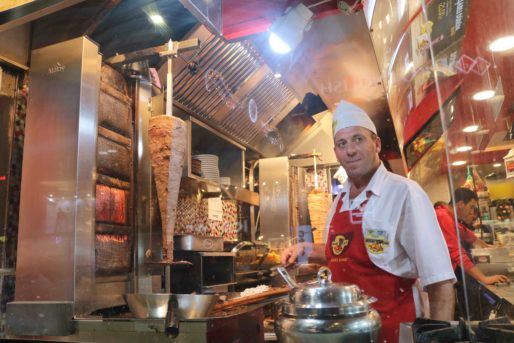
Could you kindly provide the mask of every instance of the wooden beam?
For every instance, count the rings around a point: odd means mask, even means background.
[[[20,6],[30,2],[32,2],[35,0],[2,0],[2,2],[0,4],[0,12],[1,12]]]
[[[107,0],[106,2],[101,8],[98,13],[98,14],[91,18],[90,22],[87,26],[87,28],[84,34],[84,35],[89,36],[93,33],[105,18],[111,13],[114,8],[118,6],[121,2],[121,0]]]
[[[8,10],[0,12],[0,32],[4,31],[37,19],[77,4],[85,0],[40,0],[36,1],[32,1],[21,4]]]

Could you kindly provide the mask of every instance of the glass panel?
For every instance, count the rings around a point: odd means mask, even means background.
[[[514,27],[507,13],[514,13],[514,3],[507,1],[433,1],[423,6],[423,16],[433,23],[430,34],[429,49],[436,93],[443,125],[445,149],[431,155],[439,161],[439,170],[449,178],[449,196],[438,200],[451,201],[446,212],[454,218],[454,224],[441,225],[444,230],[453,230],[453,238],[458,244],[449,249],[452,260],[457,267],[457,315],[470,320],[481,320],[511,316],[513,299],[510,295],[514,258],[511,254],[510,236],[513,229],[512,220],[512,201],[514,197],[514,184],[509,177],[508,165],[514,142],[512,135],[513,116],[511,106],[513,94],[511,82],[514,63],[512,52],[512,37]],[[424,187],[438,183],[437,176]]]

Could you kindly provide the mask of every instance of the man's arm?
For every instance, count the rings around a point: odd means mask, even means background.
[[[454,315],[455,297],[453,283],[452,279],[428,285],[426,288],[427,289],[430,307],[430,315],[431,319],[448,321],[453,320]]]
[[[297,243],[299,244],[294,245],[283,251],[281,258],[281,261],[284,266],[290,266],[296,263],[298,256],[302,256],[308,253],[308,261],[311,263],[326,264],[325,249],[325,244],[301,243]]]
[[[480,282],[481,282],[488,285],[496,283],[504,283],[509,281],[508,277],[504,275],[496,275],[486,276],[475,266],[474,266],[464,271],[469,275]]]

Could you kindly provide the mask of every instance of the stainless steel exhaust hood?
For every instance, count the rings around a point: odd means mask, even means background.
[[[274,76],[272,72],[249,41],[229,43],[211,33],[202,25],[195,28],[184,39],[199,38],[201,42],[201,49],[176,60],[174,64],[174,103],[180,108],[206,122],[244,144],[266,155],[283,152],[285,148],[275,127],[299,102],[298,97],[290,87]],[[191,67],[191,63],[198,66],[197,72]]]

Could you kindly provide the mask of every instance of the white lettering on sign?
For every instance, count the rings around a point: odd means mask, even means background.
[[[56,62],[56,64],[48,68],[48,74],[53,74],[64,71],[66,67],[59,62]]]
[[[456,31],[459,31],[462,27],[463,20],[464,2],[463,0],[459,0],[457,3],[456,15],[456,19],[455,26]]]

